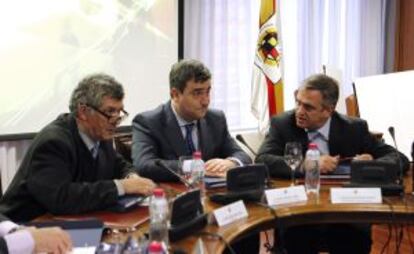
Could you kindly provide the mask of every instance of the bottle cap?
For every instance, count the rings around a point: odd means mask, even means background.
[[[162,247],[161,243],[156,241],[152,241],[149,245],[148,248],[148,252],[153,253],[151,252],[157,253],[161,253],[162,249]]]
[[[311,149],[318,149],[318,147],[316,143],[309,143],[308,148]]]
[[[202,155],[200,151],[195,151],[193,154],[193,159],[201,159],[202,157]]]
[[[155,188],[153,191],[153,195],[157,197],[161,197],[164,196],[164,190],[160,188]]]

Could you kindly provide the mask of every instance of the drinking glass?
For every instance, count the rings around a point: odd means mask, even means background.
[[[291,169],[291,185],[294,186],[295,184],[295,172],[297,168],[301,165],[303,157],[302,152],[302,147],[301,143],[297,142],[287,142],[285,146],[284,157],[284,159],[286,163]]]
[[[192,182],[191,176],[191,172],[190,165],[191,167],[191,162],[193,158],[192,156],[180,156],[179,159],[179,172],[187,181]]]

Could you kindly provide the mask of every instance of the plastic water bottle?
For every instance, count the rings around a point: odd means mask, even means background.
[[[193,159],[191,165],[191,181],[193,185],[194,186],[199,188],[202,196],[205,192],[204,180],[205,166],[204,162],[202,159],[202,155],[200,151],[197,151],[193,153]]]
[[[318,149],[317,144],[313,143],[308,144],[308,149],[306,153],[304,165],[305,175],[305,185],[306,191],[307,193],[312,195],[313,194],[317,196],[319,195],[320,183],[320,174],[319,163],[320,153]]]
[[[164,253],[163,248],[161,243],[156,241],[152,241],[148,246],[148,254],[162,254]]]
[[[149,235],[150,241],[157,241],[161,243],[166,251],[169,241],[168,236],[168,226],[169,210],[167,198],[165,196],[164,190],[160,188],[156,188],[153,192],[153,196],[151,198],[149,207],[150,217],[150,224]]]

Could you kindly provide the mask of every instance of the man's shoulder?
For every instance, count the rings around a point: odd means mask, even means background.
[[[149,121],[147,122],[159,121],[166,113],[168,105],[167,103],[160,105],[154,109],[145,111],[137,114],[134,118],[133,121],[138,123],[141,121]]]
[[[356,126],[361,125],[363,125],[367,122],[361,118],[349,116],[336,112],[332,115],[332,117],[334,120],[346,125]]]
[[[294,110],[290,110],[275,116],[271,118],[271,122],[273,126],[275,124],[278,125],[289,125],[293,123],[294,122],[295,114]]]
[[[44,127],[35,137],[35,141],[43,143],[53,141],[60,141],[66,143],[73,139],[74,135],[77,135],[77,130],[75,126],[76,124],[74,118],[68,114],[62,114],[56,119]]]
[[[209,108],[207,111],[207,112],[204,118],[206,119],[210,119],[210,118],[214,119],[218,119],[219,118],[224,119],[226,118],[225,114],[222,110]]]

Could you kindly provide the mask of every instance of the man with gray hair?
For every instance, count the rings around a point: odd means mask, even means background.
[[[361,119],[353,118],[337,113],[335,109],[339,94],[338,82],[327,75],[317,74],[306,79],[295,94],[296,109],[272,118],[269,132],[259,150],[256,162],[265,163],[269,168],[271,175],[275,177],[288,178],[291,174],[291,170],[285,163],[283,158],[285,145],[289,142],[300,142],[304,156],[309,142],[316,143],[321,153],[319,164],[321,173],[325,174],[334,171],[342,158],[352,158],[356,160],[371,160],[375,159],[392,161],[397,164],[399,159],[396,150],[390,146],[377,140],[369,133],[367,122]],[[288,253],[318,253],[318,243],[321,239],[326,240],[330,253],[369,253],[371,245],[370,225],[338,224],[330,225],[310,225],[293,227],[286,230],[282,236]],[[302,175],[302,172],[294,172],[298,175]]]
[[[38,133],[24,158],[22,163],[8,189],[0,201],[0,212],[15,221],[26,221],[31,220],[45,213],[60,214],[74,214],[105,209],[116,204],[119,197],[128,194],[150,194],[155,186],[151,180],[138,176],[135,169],[114,150],[112,141],[116,128],[127,114],[123,107],[124,89],[113,77],[103,74],[96,74],[86,77],[81,81],[73,92],[70,103],[70,113],[62,114]]]

